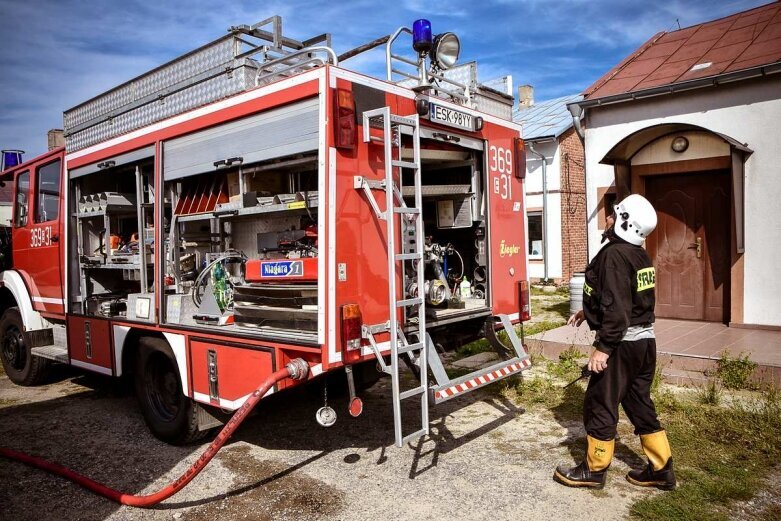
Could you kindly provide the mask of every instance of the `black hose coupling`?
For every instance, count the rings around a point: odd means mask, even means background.
[[[309,371],[309,366],[307,362],[300,358],[296,358],[288,363],[286,367],[290,374],[290,378],[294,380],[301,380],[305,379],[308,375]]]

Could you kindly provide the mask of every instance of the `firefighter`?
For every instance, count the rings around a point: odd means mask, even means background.
[[[557,467],[553,479],[567,486],[603,488],[613,455],[618,419],[618,407],[620,403],[640,436],[643,451],[649,459],[646,468],[629,471],[627,480],[638,486],[653,486],[667,490],[674,489],[676,482],[667,435],[660,425],[650,394],[650,390],[656,367],[656,346],[654,332],[655,272],[650,259],[642,245],[644,240],[656,227],[657,217],[652,205],[643,196],[632,194],[614,207],[615,213],[608,219],[603,241],[609,240],[587,267],[583,292],[583,309],[572,316],[568,323],[577,327],[585,320],[591,329],[596,331],[595,348],[588,362],[588,369],[592,372],[585,396],[583,417],[587,436],[586,460],[573,468]]]

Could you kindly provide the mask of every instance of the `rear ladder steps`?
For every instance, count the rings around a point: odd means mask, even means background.
[[[363,112],[363,141],[382,144],[384,154],[384,180],[378,180],[356,175],[353,187],[364,192],[378,220],[385,220],[387,224],[387,268],[389,299],[389,320],[383,324],[362,327],[363,338],[368,339],[382,370],[391,375],[395,441],[398,447],[429,433],[428,409],[429,405],[427,350],[423,341],[427,337],[425,317],[425,298],[406,294],[405,283],[398,289],[397,278],[405,282],[405,263],[411,263],[415,268],[418,289],[424,287],[424,246],[422,215],[422,193],[419,115],[403,117],[391,114],[389,106]],[[419,397],[421,421],[421,429],[406,435],[402,434],[401,401]],[[400,356],[406,356],[421,368],[419,386],[405,391],[400,390],[399,368]],[[414,206],[408,206],[403,198],[402,169],[411,169],[414,174]],[[414,314],[418,315],[417,330],[413,331],[420,341],[410,343],[403,331],[403,322]],[[401,160],[401,134],[412,135],[413,151],[412,160]],[[390,348],[390,364],[385,364],[381,347],[376,338],[377,334],[387,334]],[[372,190],[382,190],[385,195],[385,211],[381,210]],[[402,241],[397,246],[396,231],[396,218],[398,214]],[[372,128],[381,130],[381,136],[372,135]],[[400,310],[404,320],[399,319]]]
[[[430,398],[435,406],[453,398],[473,391],[502,379],[519,373],[531,367],[531,360],[507,315],[502,314],[496,317],[504,328],[512,344],[512,357],[497,363],[452,380],[448,376],[436,350],[433,342],[428,336],[427,341],[428,362],[437,385],[429,388]],[[504,350],[509,350],[507,346],[503,346]]]

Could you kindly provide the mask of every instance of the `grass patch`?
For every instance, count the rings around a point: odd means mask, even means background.
[[[549,372],[555,376],[567,380],[573,380],[581,374],[582,361],[587,355],[583,354],[575,345],[571,345],[566,350],[559,354],[558,360],[549,362],[548,367]]]
[[[556,287],[553,292],[547,292],[543,290],[544,285],[535,284],[531,286],[531,295],[534,296],[554,296],[552,295],[563,296],[569,298],[570,293],[569,288],[567,284],[562,284]]]
[[[641,500],[632,506],[631,513],[635,518],[646,520],[681,520],[686,521],[725,520],[734,518],[729,509],[734,502],[747,500],[755,496],[763,485],[763,480],[772,469],[772,463],[781,457],[781,404],[777,390],[769,390],[750,402],[736,400],[728,407],[705,405],[668,396],[663,400],[657,400],[657,407],[670,439],[680,486],[677,490]]]
[[[454,360],[460,359],[475,355],[484,352],[492,352],[493,350],[490,344],[484,337],[466,344],[456,349]],[[542,321],[540,322],[534,322],[527,325],[523,326],[523,337],[536,334],[565,325],[565,321]],[[498,339],[505,345],[509,347],[512,345],[506,332],[500,330],[497,334]],[[516,326],[516,334],[521,338],[521,331],[520,326]]]
[[[765,508],[760,514],[759,520],[763,521],[776,521],[781,519],[781,505],[776,504],[772,504]]]
[[[739,390],[749,388],[749,380],[758,364],[749,359],[749,355],[745,355],[741,352],[736,358],[730,357],[728,352],[724,351],[719,359],[716,374],[722,382],[725,387],[729,389]]]
[[[707,384],[697,389],[696,395],[700,404],[718,406],[722,402],[723,393],[715,381],[709,381]]]
[[[704,391],[683,392],[660,383],[662,370],[658,370],[653,387],[653,398],[662,423],[670,439],[679,486],[675,491],[649,495],[631,506],[631,518],[644,520],[706,521],[735,519],[739,502],[750,500],[761,492],[781,453],[781,390],[771,388],[732,400],[722,398],[728,391],[715,387],[718,398],[703,405],[698,395]],[[571,348],[560,359],[547,365],[547,371],[508,381],[504,394],[528,408],[552,413],[558,422],[576,422],[582,413],[585,385],[581,383],[563,389],[564,380],[555,373],[558,369],[565,375],[567,364],[580,368],[575,362],[581,355]],[[758,513],[758,519],[780,519],[778,506],[771,504]],[[619,427],[631,430],[630,425],[623,423]]]
[[[481,338],[464,345],[456,349],[455,354],[455,359],[460,359],[484,352],[493,351],[493,349],[485,338]]]

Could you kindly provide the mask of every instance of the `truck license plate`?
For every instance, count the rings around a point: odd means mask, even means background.
[[[472,115],[432,103],[430,106],[430,121],[440,123],[449,126],[471,131],[475,131],[474,122],[474,118]]]

